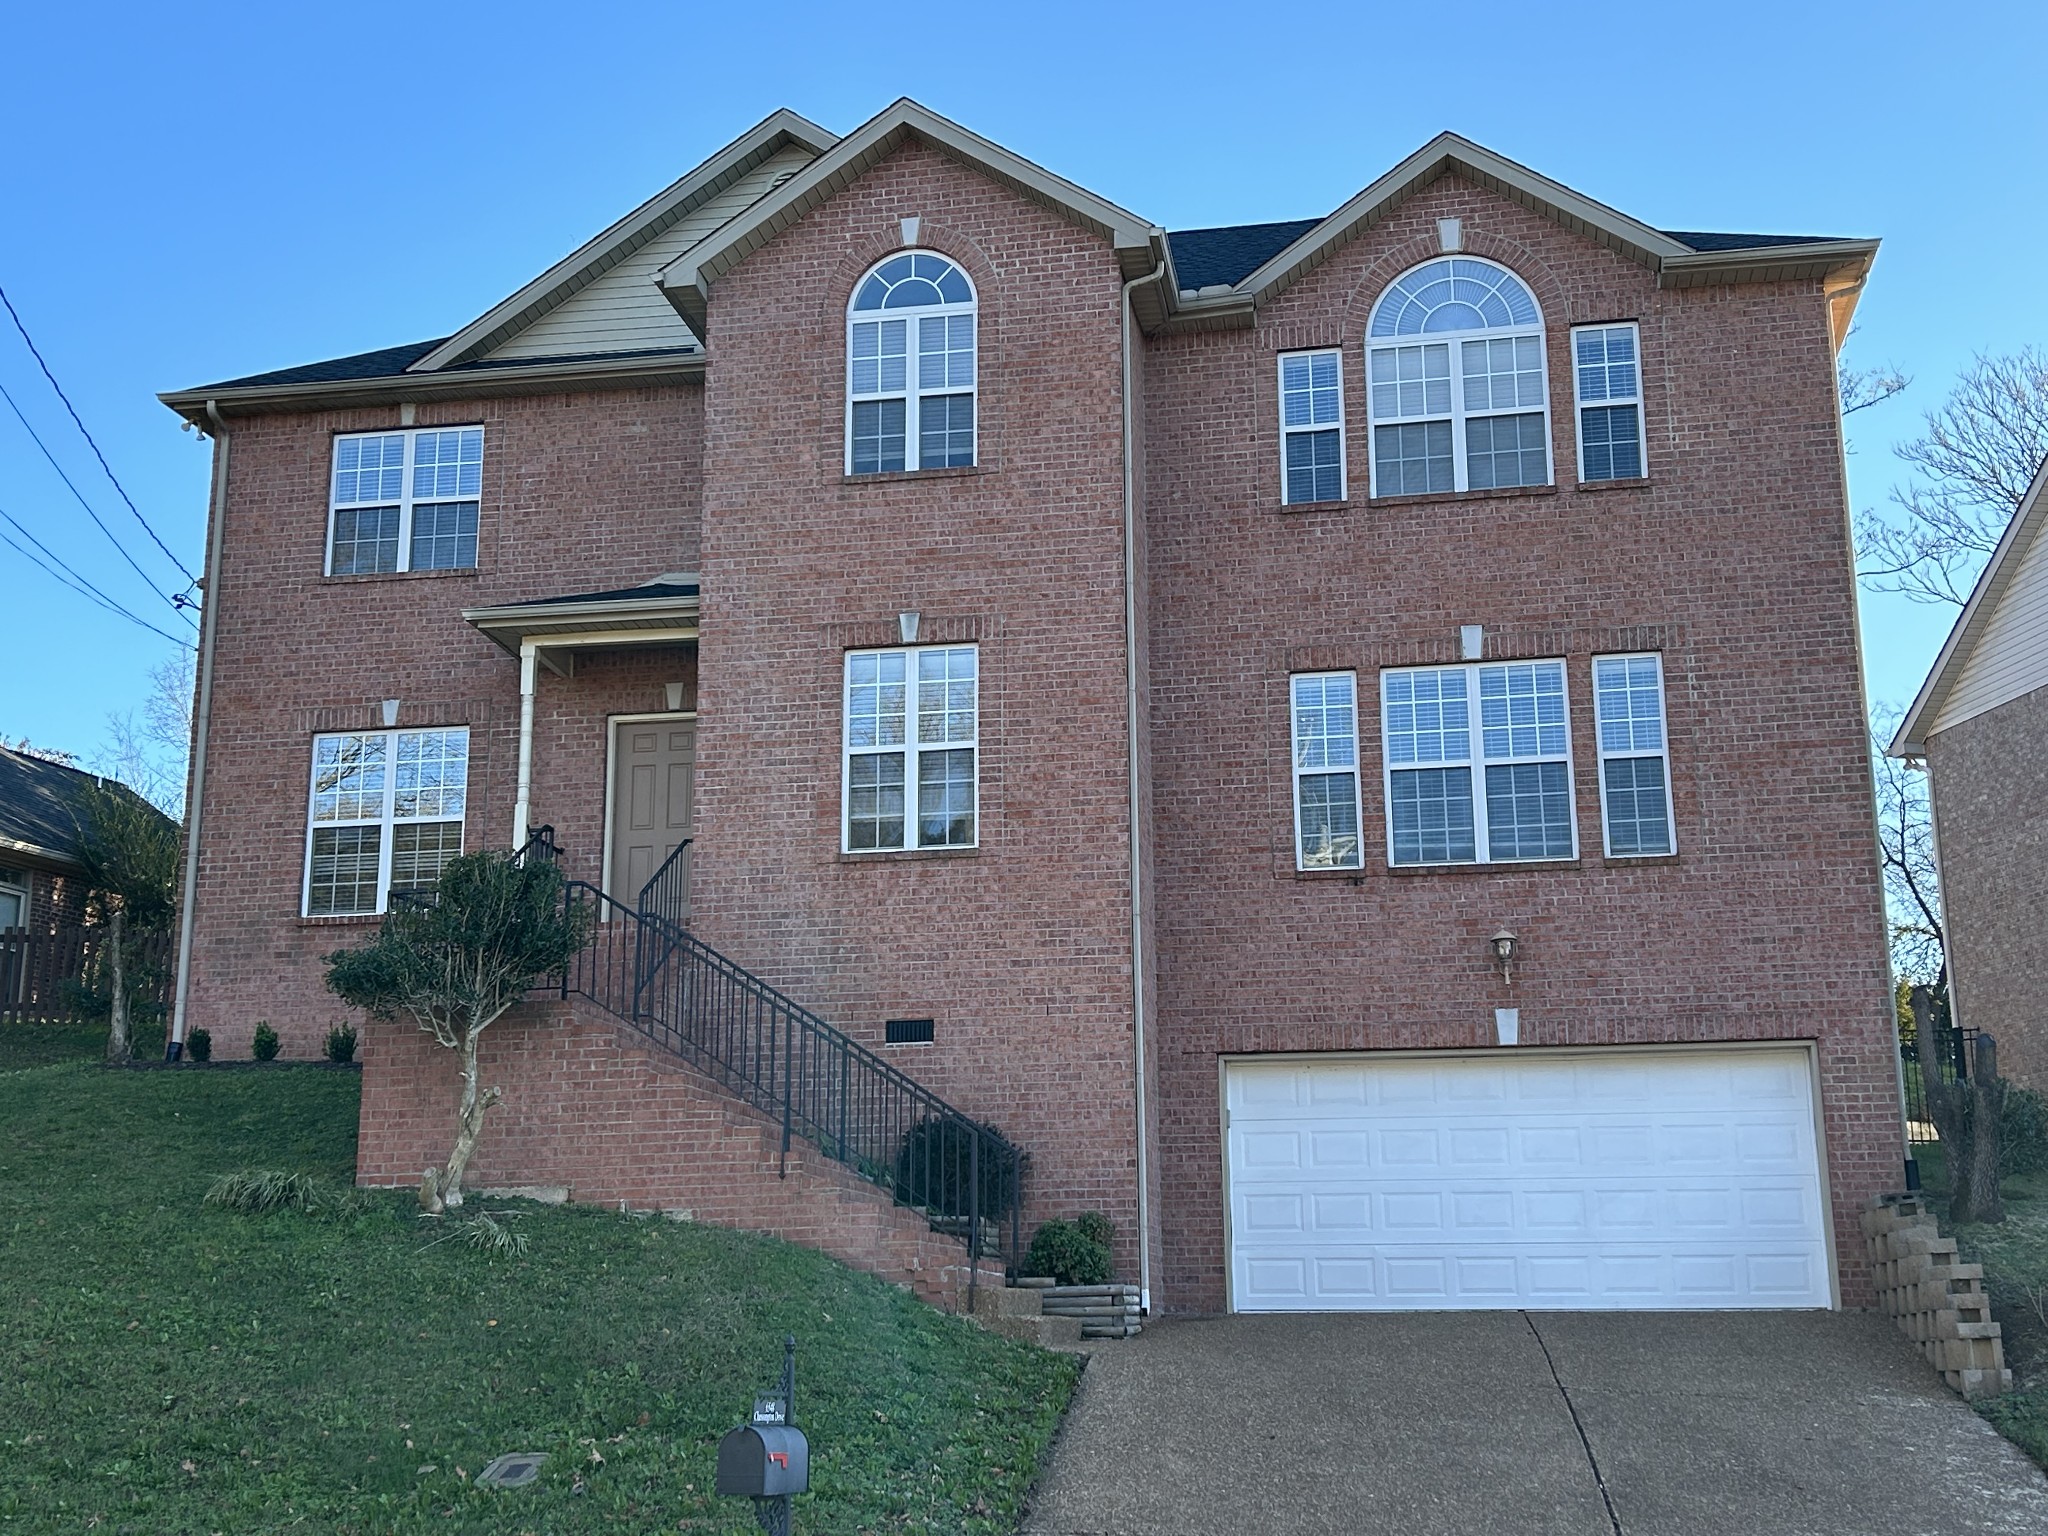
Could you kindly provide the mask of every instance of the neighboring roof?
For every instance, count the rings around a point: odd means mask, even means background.
[[[712,234],[680,254],[660,272],[661,287],[678,312],[701,337],[706,335],[709,292],[713,281],[910,140],[920,141],[1109,240],[1127,280],[1146,275],[1167,260],[1166,235],[1161,228],[906,98],[902,97]],[[1158,319],[1160,298],[1152,294],[1135,302],[1152,306]]]
[[[1919,758],[1926,754],[1926,739],[1932,732],[1951,693],[1963,675],[1976,648],[2048,518],[2048,461],[2043,462],[1980,576],[1916,698],[1902,720],[1887,750],[1892,757]]]
[[[26,855],[66,864],[78,863],[83,822],[87,814],[85,795],[96,785],[106,784],[123,793],[134,794],[126,785],[77,768],[0,746],[0,864],[13,855]]]
[[[1216,285],[1234,286],[1254,269],[1322,222],[1321,218],[1169,232],[1168,237],[1179,287],[1185,293]]]

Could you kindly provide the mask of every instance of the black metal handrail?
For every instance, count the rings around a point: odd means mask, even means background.
[[[664,921],[680,928],[687,928],[689,866],[688,851],[694,839],[685,837],[672,851],[641,889],[637,902],[638,912],[647,917]]]
[[[783,1170],[796,1137],[926,1216],[934,1229],[962,1237],[970,1251],[969,1306],[983,1253],[1000,1253],[1011,1267],[1018,1261],[1025,1156],[1001,1134],[963,1114],[864,1046],[656,912],[631,909],[586,882],[570,881],[567,899],[593,907],[592,943],[563,971],[560,993],[588,998],[719,1083],[738,1098],[780,1121]]]

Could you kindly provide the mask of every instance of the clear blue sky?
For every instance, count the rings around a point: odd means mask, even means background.
[[[779,105],[843,133],[903,93],[1171,228],[1325,213],[1442,128],[1454,129],[1656,226],[1884,237],[1851,360],[1897,362],[1916,379],[1907,396],[1852,421],[1856,503],[1876,504],[1899,474],[1889,445],[1911,435],[1973,352],[2048,341],[2048,287],[2026,274],[2048,242],[2041,66],[2048,22],[2039,3],[1955,7],[1938,26],[1925,6],[1724,5],[1708,16],[1637,5],[1477,4],[1448,11],[1384,6],[935,8],[460,5],[23,7],[11,14],[0,116],[0,279],[134,499],[192,570],[201,560],[208,451],[153,399],[159,390],[449,333]],[[0,544],[0,735],[96,754],[111,711],[136,707],[168,643],[93,610]],[[0,507],[139,613],[174,629],[179,622],[113,552],[0,403]],[[167,591],[181,586],[115,495],[1,316],[0,377],[94,505]],[[1866,647],[1873,696],[1909,699],[1948,626],[1950,612],[1865,596]]]

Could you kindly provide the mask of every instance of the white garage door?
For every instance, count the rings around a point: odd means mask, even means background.
[[[1233,1306],[1237,1311],[1559,1308],[1827,1307],[1832,1299],[1808,1060],[1804,1049],[1567,1052],[1505,1049],[1479,1057],[1328,1056],[1232,1062],[1225,1069]]]

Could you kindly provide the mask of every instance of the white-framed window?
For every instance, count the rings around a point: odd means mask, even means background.
[[[1368,326],[1368,405],[1372,436],[1372,484],[1374,496],[1544,485],[1552,482],[1544,328],[1541,312],[1527,286],[1509,270],[1479,258],[1447,257],[1425,263],[1396,279],[1376,302]]]
[[[848,652],[845,659],[842,816],[843,849],[848,852],[975,846],[978,838],[978,650],[972,645],[915,647]]]
[[[1295,674],[1290,680],[1297,869],[1355,869],[1362,866],[1361,811],[1358,760],[1356,674],[1345,671]]]
[[[29,921],[32,886],[30,872],[24,869],[0,868],[0,932],[15,928],[25,928]],[[5,999],[5,992],[0,990],[0,1001]],[[0,987],[4,987],[4,981],[0,981]]]
[[[1386,670],[1382,675],[1382,714],[1389,859],[1393,866],[1571,859],[1577,854],[1564,661],[1560,659]]]
[[[314,737],[303,911],[308,916],[375,914],[386,910],[390,891],[432,887],[446,862],[462,853],[469,742],[467,727],[323,734]]]
[[[1646,475],[1638,327],[1633,323],[1577,327],[1572,331],[1579,468],[1581,482],[1636,478]]]
[[[873,268],[856,287],[848,311],[848,387],[846,472],[853,475],[972,465],[976,462],[976,297],[969,277],[949,259],[927,251],[894,255]]]
[[[1675,843],[1661,661],[1657,652],[1594,657],[1592,667],[1600,770],[1605,852],[1612,857],[1642,857],[1674,853]]]
[[[341,575],[475,567],[483,445],[482,427],[454,427],[340,435],[334,440],[328,539],[327,573]]]
[[[1345,447],[1341,353],[1335,349],[1280,354],[1279,361],[1279,394],[1282,443],[1282,482],[1284,504],[1338,501],[1345,498]]]

